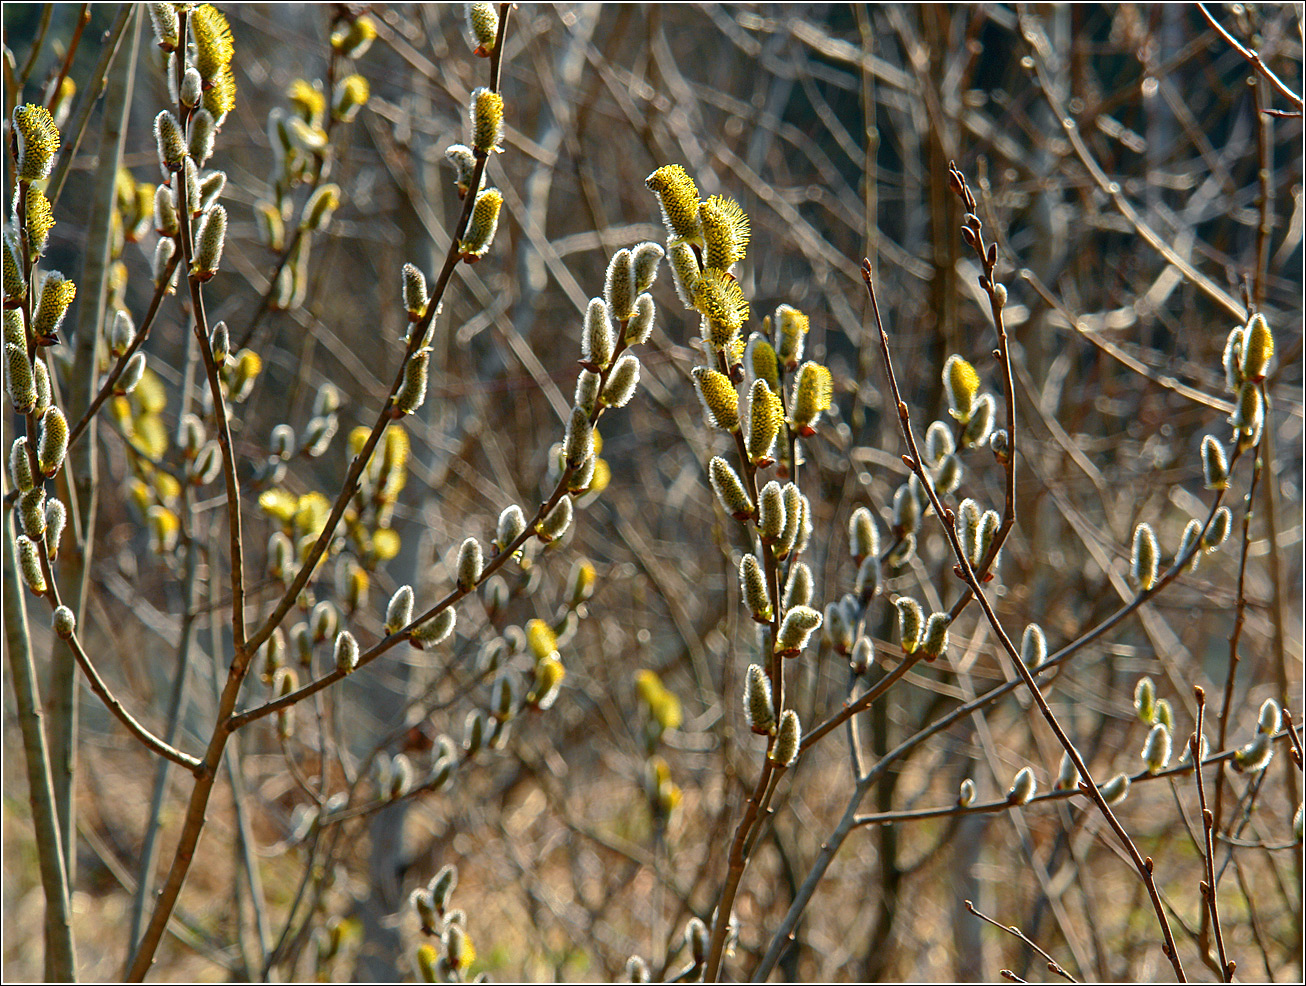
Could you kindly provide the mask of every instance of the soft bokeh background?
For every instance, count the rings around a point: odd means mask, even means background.
[[[969,177],[1008,288],[1020,435],[1019,519],[991,592],[1011,633],[1037,620],[1058,648],[1124,605],[1130,534],[1148,520],[1170,558],[1187,521],[1207,515],[1198,450],[1205,433],[1228,437],[1221,351],[1234,319],[1147,242],[1142,225],[1234,300],[1249,292],[1277,333],[1264,464],[1246,544],[1245,609],[1228,742],[1246,742],[1264,698],[1285,699],[1300,722],[1302,641],[1302,120],[1258,115],[1257,105],[1290,109],[1190,7],[560,5],[515,10],[504,55],[507,141],[488,171],[506,201],[491,254],[456,273],[437,323],[429,398],[410,420],[410,476],[393,516],[400,554],[374,571],[370,607],[349,625],[365,644],[377,636],[394,587],[413,584],[421,609],[447,591],[451,551],[469,534],[488,542],[500,509],[544,498],[576,376],[581,316],[615,250],[664,235],[644,177],[662,163],[683,163],[704,193],[735,196],[750,216],[753,242],[739,275],[756,319],[787,302],[811,316],[808,353],[834,371],[837,409],[805,446],[804,481],[816,515],[808,557],[822,602],[852,589],[846,520],[862,504],[884,520],[906,470],[858,265],[871,257],[901,379],[919,429],[946,412],[940,370],[949,353],[965,355],[1000,396],[990,321],[945,172],[950,159]],[[708,917],[725,874],[725,848],[763,755],[737,701],[756,641],[737,594],[740,529],[715,506],[704,464],[726,444],[704,425],[689,379],[696,330],[664,275],[637,398],[602,423],[609,487],[583,502],[572,531],[508,578],[509,602],[490,614],[479,599],[461,605],[455,640],[429,653],[399,647],[300,715],[290,752],[313,781],[326,748],[333,790],[402,750],[425,768],[430,741],[488,702],[488,681],[475,679],[477,650],[532,618],[556,619],[577,558],[595,565],[596,591],[560,641],[568,678],[556,707],[514,723],[506,744],[461,768],[452,786],[346,824],[311,848],[293,830],[304,802],[267,719],[240,734],[241,817],[222,783],[157,978],[219,980],[252,976],[257,898],[275,942],[308,866],[332,876],[279,975],[315,975],[314,930],[345,921],[344,951],[319,972],[333,980],[410,978],[419,925],[405,898],[451,861],[481,969],[496,979],[614,979],[634,952],[668,975],[687,962],[678,939],[690,914]],[[237,422],[236,450],[257,465],[278,422],[303,429],[322,383],[341,390],[340,431],[327,455],[291,464],[283,487],[335,497],[352,427],[372,423],[402,354],[401,264],[438,269],[459,205],[444,148],[465,138],[465,103],[487,67],[469,52],[460,5],[374,5],[379,39],[355,66],[372,84],[372,102],[341,134],[330,175],[345,191],[328,236],[315,238],[304,305],[262,318],[253,343],[265,367]],[[1148,980],[1170,975],[1144,889],[1095,812],[1062,803],[1019,813],[901,824],[854,833],[816,895],[776,976],[788,979],[994,979],[1002,968],[1041,977],[1039,957],[966,913],[962,900],[1025,932],[1080,978]],[[1194,683],[1222,698],[1235,619],[1249,462],[1234,474],[1235,537],[1141,613],[1077,655],[1046,691],[1099,777],[1136,769],[1144,735],[1130,698],[1142,673],[1175,705],[1178,739],[1192,731]],[[230,5],[240,95],[210,166],[225,169],[231,229],[221,274],[205,288],[209,315],[245,335],[277,261],[257,239],[253,205],[270,194],[267,116],[295,79],[324,76],[332,6]],[[160,560],[122,492],[130,456],[107,420],[86,639],[112,686],[151,727],[165,721],[184,607],[179,562]],[[85,692],[78,744],[75,922],[83,979],[119,976],[156,765]],[[748,976],[852,792],[846,740],[832,736],[790,773],[736,904],[742,930],[729,975]],[[861,806],[866,811],[950,805],[964,776],[993,798],[1026,763],[1049,785],[1061,751],[1020,691],[911,749]],[[1301,848],[1238,848],[1220,886],[1227,945],[1248,978],[1300,979]],[[882,753],[1010,673],[973,606],[953,629],[949,659],[910,674],[862,724],[867,751]],[[42,906],[12,692],[5,690],[4,977],[39,979]],[[1199,928],[1196,790],[1185,778],[1139,785],[1117,812],[1156,870],[1178,930]],[[226,609],[225,519],[218,484],[199,507],[205,571],[218,581],[204,607],[180,743],[192,751],[208,740]],[[1213,7],[1214,16],[1300,90],[1301,6]],[[145,19],[124,162],[138,181],[159,180],[149,123],[168,98]],[[1241,840],[1286,847],[1302,784],[1283,755],[1258,782]],[[77,277],[99,130],[95,114],[76,160],[47,263]],[[836,711],[848,691],[847,665],[825,645],[804,655],[792,693],[805,724]],[[959,593],[943,539],[927,518],[918,559],[885,584],[939,608]],[[188,327],[179,302],[170,299],[145,348],[169,398],[163,421],[175,429]],[[683,721],[654,742],[635,681],[651,668],[680,701]],[[651,753],[664,758],[684,800],[662,831],[643,787]],[[970,452],[960,493],[1001,509],[1003,475],[987,452]],[[139,316],[149,301],[153,234],[125,248],[128,307]],[[260,585],[270,524],[251,491],[243,504],[250,571]],[[71,75],[83,88],[116,7],[96,6]],[[41,8],[6,5],[5,44],[24,61]],[[174,770],[163,815],[165,865],[190,783]],[[891,607],[881,596],[869,623],[892,667]],[[78,6],[57,5],[48,36],[66,45]],[[44,615],[29,597],[38,659],[49,652]],[[1190,935],[1177,930],[1189,971],[1207,978]],[[238,861],[248,846],[262,884],[252,895]],[[1069,141],[1061,116],[1073,121],[1090,161]],[[93,317],[79,298],[68,335]],[[58,68],[48,46],[32,79]],[[255,675],[242,707],[268,694]],[[328,563],[316,597],[334,595]]]

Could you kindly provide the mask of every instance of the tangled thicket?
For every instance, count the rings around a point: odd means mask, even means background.
[[[1081,979],[1301,977],[1302,168],[1300,7],[1030,7],[286,6],[152,4],[6,9],[5,444],[5,976],[287,979],[983,979],[1051,973]]]

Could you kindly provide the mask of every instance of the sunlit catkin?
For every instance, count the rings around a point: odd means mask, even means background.
[[[747,453],[754,464],[763,465],[771,462],[771,455],[783,418],[783,407],[780,399],[765,382],[760,380],[755,380],[750,391],[749,410],[749,424],[746,440]]]
[[[704,409],[709,424],[725,431],[737,431],[740,427],[738,394],[729,378],[720,372],[703,367],[695,367],[692,374],[697,392]]]
[[[633,315],[636,297],[635,274],[631,252],[627,248],[616,252],[610,262],[605,275],[604,298],[612,318],[619,322],[625,322]]]
[[[765,485],[759,495],[758,532],[764,543],[771,544],[780,537],[785,527],[786,517],[783,494],[779,483],[773,480]]]
[[[823,614],[808,606],[795,606],[786,613],[776,636],[774,648],[777,653],[787,657],[794,657],[805,648],[812,633],[819,629],[823,622]]]
[[[475,54],[482,57],[487,57],[494,51],[499,27],[499,19],[494,4],[485,2],[473,2],[465,5],[469,39]]]
[[[456,567],[456,582],[458,589],[462,592],[469,592],[479,581],[483,565],[483,552],[479,541],[473,537],[469,537],[464,540],[459,550]]]
[[[425,399],[429,374],[430,349],[421,349],[413,354],[405,363],[402,384],[394,399],[395,410],[400,414],[412,414],[421,406]]]
[[[975,399],[978,393],[980,383],[978,375],[972,365],[958,355],[951,355],[946,362],[943,373],[943,382],[949,405],[949,412],[955,419],[963,424],[969,422],[974,411]]]
[[[713,456],[712,461],[708,462],[708,478],[723,510],[736,520],[745,520],[752,515],[752,503],[743,487],[743,482],[730,464],[720,456]]]
[[[41,417],[38,444],[38,462],[41,473],[47,478],[54,476],[62,465],[68,446],[69,431],[66,419],[62,411],[57,406],[50,406]]]
[[[1203,439],[1201,447],[1201,454],[1205,488],[1209,490],[1222,490],[1228,488],[1228,466],[1223,446],[1218,439],[1211,435],[1206,435]]]
[[[603,404],[610,407],[624,407],[634,395],[639,384],[640,364],[638,357],[630,353],[626,353],[619,358],[611,370],[607,384],[604,388],[601,397]]]
[[[412,620],[414,604],[414,593],[412,587],[407,584],[397,589],[388,604],[385,618],[384,629],[386,634],[394,634],[409,624]]]
[[[1274,339],[1264,316],[1258,312],[1252,316],[1245,327],[1242,340],[1240,366],[1241,375],[1246,381],[1259,382],[1265,377],[1269,362],[1274,354]]]
[[[1171,736],[1169,730],[1162,724],[1155,724],[1149,732],[1141,752],[1141,757],[1149,773],[1156,773],[1164,769],[1168,764],[1171,753]]]
[[[1031,767],[1025,766],[1014,777],[1012,784],[1007,793],[1006,799],[1009,804],[1016,805],[1026,805],[1034,796],[1037,789],[1037,783]]]
[[[898,620],[900,644],[904,652],[912,655],[919,647],[924,624],[924,616],[920,604],[914,599],[910,597],[901,597],[894,602],[898,612]]]
[[[646,186],[657,196],[662,211],[670,246],[686,242],[697,242],[701,244],[702,232],[699,214],[699,197],[698,190],[693,180],[680,165],[665,165],[652,172],[645,181]]]
[[[474,89],[471,98],[470,117],[473,149],[479,155],[486,155],[498,150],[502,138],[504,107],[502,96],[484,87]]]
[[[752,732],[764,735],[770,734],[776,724],[770,682],[764,670],[758,664],[751,664],[747,670],[744,697],[744,709],[748,724]]]
[[[614,348],[614,335],[608,312],[610,307],[603,299],[595,298],[590,301],[585,314],[582,331],[581,358],[583,363],[600,370],[606,367],[612,359]]]
[[[1140,592],[1147,592],[1155,584],[1158,572],[1159,549],[1155,535],[1151,527],[1145,522],[1137,524],[1133,540],[1129,576],[1131,584]]]
[[[489,249],[496,233],[503,199],[502,193],[496,188],[487,188],[479,193],[476,198],[466,235],[461,242],[460,249],[464,258],[476,259],[484,255]]]
[[[760,623],[767,623],[771,620],[773,611],[769,597],[765,576],[756,556],[750,552],[742,556],[739,569],[739,576],[742,596],[754,620]]]

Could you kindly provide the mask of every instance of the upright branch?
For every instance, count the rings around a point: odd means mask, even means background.
[[[962,546],[956,528],[956,514],[942,505],[921,465],[922,457],[911,425],[909,408],[902,398],[893,367],[889,339],[880,316],[870,264],[865,260],[862,271],[876,322],[892,400],[898,414],[900,429],[908,450],[902,461],[918,476],[958,563],[958,574],[973,593],[1018,676],[1028,689],[1041,713],[1078,772],[1085,790],[1122,843],[1146,887],[1164,937],[1162,949],[1180,981],[1186,980],[1166,913],[1153,874],[1152,858],[1144,859],[1111,808],[1084,761],[1056,717],[1017,648],[1011,641],[982,589],[967,551]]]

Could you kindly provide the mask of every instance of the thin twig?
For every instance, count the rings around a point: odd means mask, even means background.
[[[1012,665],[1039,707],[1040,711],[1078,771],[1096,805],[1123,844],[1146,887],[1164,937],[1163,950],[1181,982],[1186,980],[1171,929],[1153,876],[1151,859],[1144,860],[1126,831],[1115,816],[1083,760],[1048,704],[1030,670],[1021,659],[1019,651],[1010,640],[981,588],[952,523],[952,513],[939,502],[932,483],[922,467],[922,457],[911,428],[909,408],[901,397],[892,363],[887,334],[880,319],[872,274],[867,260],[862,268],[880,336],[881,347],[893,400],[898,412],[900,428],[909,451],[905,460],[918,477],[931,503],[954,553],[963,579],[971,588],[989,623],[1011,660]]]
[[[1014,936],[1039,953],[1047,962],[1048,971],[1060,976],[1073,983],[1079,982],[1058,963],[1043,949],[1034,942],[1014,925],[1005,926],[979,911],[970,900],[964,900],[965,906],[970,913],[993,926]]]
[[[1225,982],[1232,982],[1234,963],[1229,960],[1226,953],[1219,916],[1217,898],[1217,882],[1214,867],[1214,846],[1212,834],[1216,823],[1214,815],[1207,806],[1202,770],[1197,769],[1195,775],[1205,842],[1203,853],[1206,871],[1206,880],[1201,883],[1199,890],[1208,910],[1219,956],[1219,971]],[[1195,733],[1189,739],[1189,749],[1194,762],[1200,758],[1203,733],[1205,705],[1205,691],[1198,685],[1194,690],[1197,706]]]
[[[1221,36],[1233,48],[1259,72],[1284,96],[1296,105],[1299,111],[1303,108],[1303,97],[1292,91],[1263,61],[1257,52],[1246,47],[1219,24],[1207,9],[1206,5],[1199,3],[1198,7],[1206,20]]]

